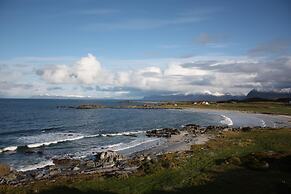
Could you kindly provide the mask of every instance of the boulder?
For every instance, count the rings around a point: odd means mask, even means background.
[[[58,170],[57,169],[49,171],[49,175],[51,176],[55,176],[61,173],[61,170]]]
[[[180,133],[180,131],[178,129],[174,128],[165,128],[161,129],[157,130],[158,129],[148,131],[146,132],[146,136],[149,137],[160,137],[169,138],[173,135],[179,135]]]
[[[78,166],[80,163],[80,161],[75,159],[65,158],[55,158],[54,160],[53,158],[53,163],[57,166]]]
[[[80,169],[80,168],[76,166],[76,167],[73,168],[73,171],[79,171]]]
[[[186,125],[181,129],[185,131],[186,131],[190,134],[199,135],[199,134],[203,134],[207,132],[207,128],[203,127],[198,126],[200,125],[192,124],[188,124]]]
[[[229,163],[235,165],[241,165],[242,162],[241,161],[239,157],[233,156],[227,159],[228,164]]]
[[[118,153],[114,151],[108,150],[109,151],[100,152],[95,155],[94,156],[94,162],[96,167],[101,166],[103,167],[108,166],[114,166],[118,165],[119,161],[123,160],[124,158],[123,156]]]
[[[89,160],[85,161],[85,162],[84,166],[88,168],[95,168],[96,167],[96,163],[94,159],[94,161],[92,160]]]
[[[53,159],[53,162],[57,167],[62,168],[71,168],[71,169],[75,167],[76,166],[80,166],[80,160],[68,158],[57,158]]]
[[[270,168],[269,163],[263,160],[258,159],[258,158],[253,155],[249,155],[242,158],[242,160],[244,165],[248,168],[254,170],[266,170]]]

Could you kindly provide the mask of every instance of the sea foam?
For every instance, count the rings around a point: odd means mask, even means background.
[[[219,115],[223,117],[223,120],[220,121],[220,123],[230,126],[234,125],[233,124],[233,121],[231,120],[232,119],[224,115]]]

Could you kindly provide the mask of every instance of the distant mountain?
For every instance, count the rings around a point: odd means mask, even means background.
[[[287,98],[291,98],[291,93],[289,92],[284,92],[268,91],[261,91],[255,89],[251,90],[247,95],[248,100],[249,99],[253,98],[253,99],[257,98],[264,99],[274,100]]]
[[[229,94],[223,95],[218,96],[209,94],[196,94],[186,95],[181,94],[177,95],[161,95],[147,96],[143,98],[143,100],[152,101],[206,101],[215,102],[220,101],[237,100],[241,100],[245,99],[245,96],[234,96]]]

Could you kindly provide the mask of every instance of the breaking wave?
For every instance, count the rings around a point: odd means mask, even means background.
[[[224,119],[219,122],[225,125],[232,126],[233,125],[233,121],[231,120],[232,119],[224,115],[219,115],[223,117],[223,118]]]
[[[92,153],[96,153],[98,152],[111,150],[112,151],[121,151],[137,147],[143,145],[147,146],[148,147],[148,144],[153,143],[160,141],[162,141],[158,138],[138,138],[138,139],[125,143],[119,143],[107,145],[97,147],[83,152],[79,152],[74,154],[77,158],[83,158],[92,155]],[[147,145],[145,145],[146,143]]]
[[[264,120],[261,120],[261,127],[266,127],[266,124]]]
[[[125,131],[127,132],[111,133],[103,134],[85,135],[78,133],[55,133],[41,134],[39,135],[22,137],[18,139],[22,144],[23,145],[11,146],[10,146],[0,149],[0,153],[5,152],[10,152],[19,150],[25,148],[36,148],[45,146],[49,146],[53,144],[56,144],[65,142],[78,140],[86,138],[101,137],[125,136],[135,135],[137,134],[144,133],[144,131]]]
[[[53,166],[54,164],[52,160],[45,160],[47,161],[42,161],[36,164],[30,165],[28,165],[24,167],[21,167],[15,170],[19,171],[23,171],[22,172],[34,170],[41,168],[43,168],[47,166]]]

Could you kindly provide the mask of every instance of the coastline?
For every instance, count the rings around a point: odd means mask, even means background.
[[[291,133],[290,129],[279,129],[255,127],[243,127],[237,128],[226,126],[217,127],[213,126],[201,127],[194,124],[189,124],[177,135],[175,129],[167,128],[161,131],[166,134],[173,134],[166,141],[165,147],[157,145],[156,148],[145,150],[129,157],[125,157],[115,152],[110,151],[97,154],[100,163],[86,162],[91,166],[85,169],[81,167],[85,161],[66,159],[66,158],[54,161],[56,165],[32,171],[22,172],[10,172],[0,179],[0,192],[7,193],[21,193],[25,194],[32,193],[71,193],[71,190],[64,190],[61,188],[76,188],[75,193],[81,193],[87,188],[91,188],[95,191],[116,191],[113,193],[119,193],[120,186],[124,184],[129,184],[131,188],[125,193],[135,193],[135,189],[137,184],[145,185],[149,184],[151,190],[166,176],[173,180],[167,185],[174,191],[180,188],[188,187],[196,186],[201,184],[200,179],[206,176],[211,179],[229,169],[243,169],[247,170],[248,176],[254,176],[255,180],[257,175],[249,174],[253,172],[262,171],[270,174],[274,173],[272,169],[280,164],[284,168],[290,159],[285,157],[291,157],[291,145],[290,143]],[[154,130],[148,132],[148,135],[161,135],[161,132]],[[195,179],[194,186],[186,181],[188,178]],[[177,181],[181,181],[185,183],[179,186]],[[0,166],[2,175],[5,167]],[[147,183],[148,177],[154,183]],[[205,179],[202,184],[209,184]],[[233,180],[230,176],[229,181]],[[266,148],[265,145],[271,145]],[[85,188],[80,187],[83,184]],[[280,174],[277,176],[284,176]]]
[[[178,130],[173,128],[165,128],[157,130],[147,131],[148,135],[161,138],[165,141],[157,145],[152,147],[126,156],[114,151],[110,150],[98,152],[90,158],[79,159],[67,157],[61,158],[56,158],[38,166],[39,168],[28,167],[25,169],[18,171],[11,169],[8,177],[0,179],[0,185],[29,185],[31,181],[53,180],[58,177],[92,174],[101,174],[105,176],[114,173],[121,174],[126,172],[127,174],[136,173],[140,167],[141,163],[147,160],[157,159],[165,155],[173,153],[188,153],[193,145],[202,145],[206,143],[210,140],[220,136],[221,132],[232,131],[236,132],[243,131],[250,131],[256,129],[260,129],[260,127],[253,128],[249,127],[239,127],[237,128],[226,125],[222,126],[210,126],[204,127],[194,124],[187,124]],[[162,134],[162,137],[158,136]]]
[[[235,110],[223,110],[187,108],[184,108],[180,111],[200,112],[210,114],[215,114],[220,116],[223,118],[220,122],[222,125],[230,127],[258,127],[256,126],[265,127],[272,127],[276,128],[281,127],[291,127],[291,116],[281,115],[270,115],[254,113],[246,112]],[[158,145],[154,145],[141,151],[138,151],[129,155],[145,152],[150,154],[150,152],[159,153],[182,151],[188,150],[190,146],[196,142],[207,142],[202,139],[209,139],[210,137],[182,137],[182,135],[173,135],[172,137],[163,141],[158,142]],[[145,131],[133,131],[129,132],[124,132],[109,134],[103,134],[83,136],[77,137],[71,136],[68,138],[63,140],[48,142],[34,144],[30,144],[26,146],[16,147],[18,146],[11,146],[0,149],[0,153],[5,152],[15,151],[19,149],[25,149],[29,150],[35,147],[45,146],[47,145],[69,141],[76,140],[87,137],[104,136],[134,136],[139,133],[145,133]],[[254,123],[251,125],[247,125],[246,119],[244,124],[237,125],[238,120],[240,120],[244,117],[249,117],[253,118],[258,117],[263,122],[256,125]],[[47,160],[35,165],[31,165],[31,167],[26,167],[23,169],[32,169],[32,166],[39,166],[46,167],[45,163],[52,164],[52,160]],[[264,120],[268,120],[269,124],[267,126]],[[269,125],[271,121],[272,125]],[[120,150],[115,150],[118,152]]]
[[[159,141],[159,143],[147,149],[130,154],[126,156],[122,155],[118,152],[112,152],[108,150],[101,153],[105,155],[112,155],[112,158],[108,158],[111,162],[108,164],[102,162],[98,168],[95,162],[86,159],[62,158],[51,160],[35,169],[28,167],[22,171],[11,170],[8,179],[0,178],[0,185],[14,185],[18,186],[25,185],[30,185],[31,182],[45,181],[46,180],[53,181],[61,177],[75,177],[92,175],[101,176],[113,176],[126,174],[128,175],[138,173],[141,166],[145,161],[159,160],[159,158],[169,154],[181,154],[186,156],[190,153],[192,153],[191,148],[196,145],[205,145],[210,140],[214,140],[221,136],[224,132],[232,132],[251,131],[266,128],[259,126],[243,126],[237,127],[235,118],[242,115],[247,115],[251,117],[255,116],[261,118],[267,119],[272,118],[278,119],[283,122],[282,124],[274,127],[278,128],[284,125],[291,127],[290,116],[280,115],[269,115],[243,112],[239,111],[204,109],[198,109],[189,108],[181,110],[183,111],[206,112],[210,114],[218,114],[228,122],[221,126],[208,126],[204,127],[193,124],[189,124],[181,127],[179,134],[171,134],[169,138],[158,137],[164,141]],[[126,133],[120,135],[132,135]],[[189,129],[184,129],[185,127],[189,127]],[[118,161],[117,163],[112,161]],[[168,130],[172,129],[165,128]]]

